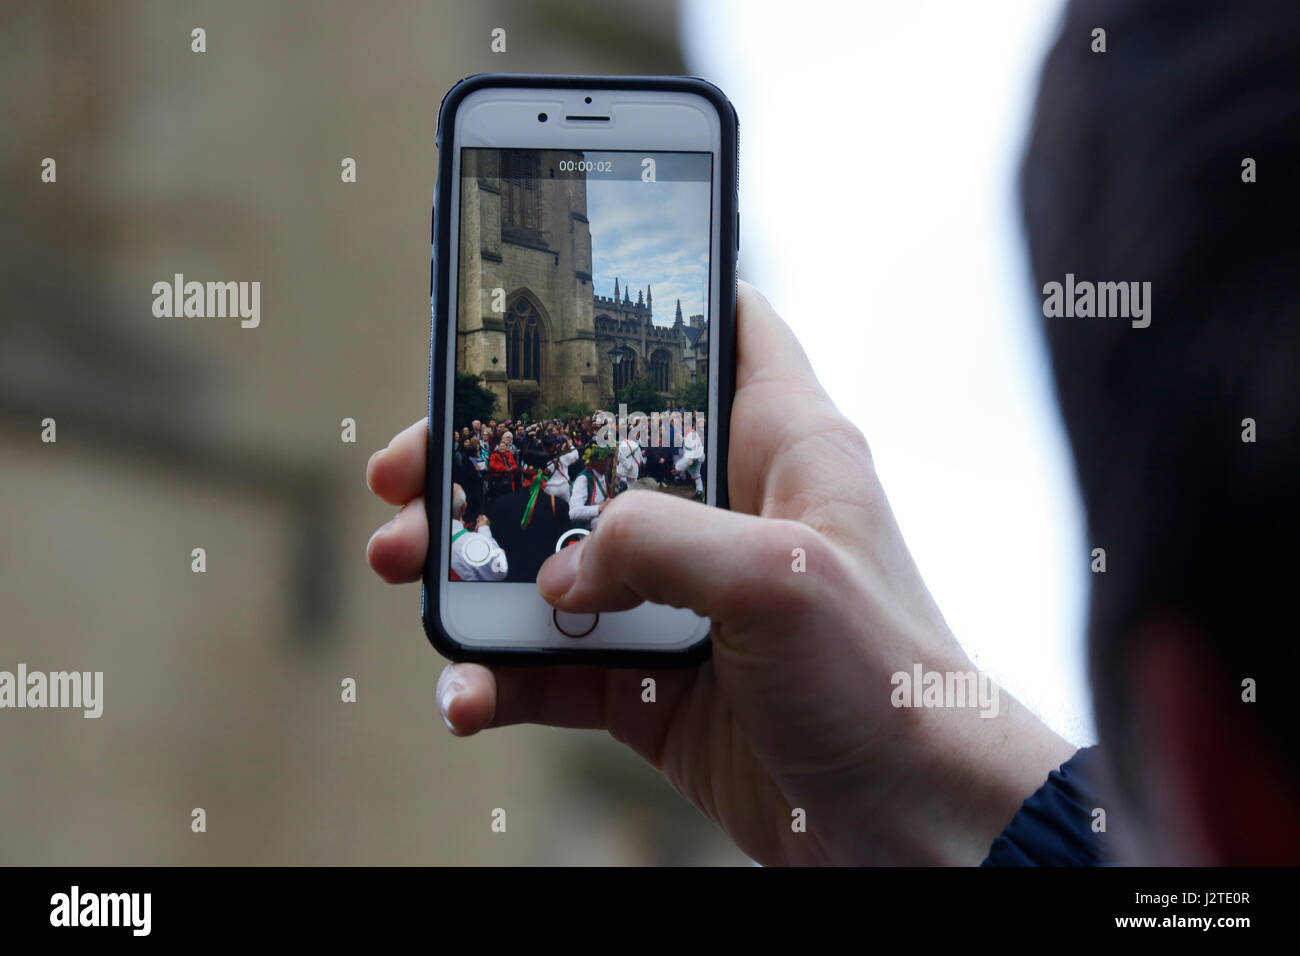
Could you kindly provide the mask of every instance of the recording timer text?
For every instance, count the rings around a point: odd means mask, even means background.
[[[561,160],[558,165],[560,171],[608,173],[613,172],[613,163],[608,161],[593,161]]]

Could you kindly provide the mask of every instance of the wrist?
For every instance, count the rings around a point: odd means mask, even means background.
[[[904,819],[900,821],[900,832],[909,836],[921,861],[947,865],[978,865],[1023,804],[1076,749],[1042,722],[1022,704],[963,659],[956,672],[973,672],[980,687],[994,688],[983,706],[919,708],[916,714],[916,759],[912,774],[913,799],[899,802]]]

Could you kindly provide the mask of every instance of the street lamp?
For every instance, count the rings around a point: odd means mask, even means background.
[[[630,355],[634,354],[633,350],[623,345],[618,345],[608,351],[608,355],[612,362],[616,366],[621,364],[622,360]]]

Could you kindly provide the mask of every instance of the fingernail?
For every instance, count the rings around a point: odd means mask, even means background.
[[[397,517],[396,515],[374,531],[367,544],[367,551],[374,540],[388,531],[396,523]]]
[[[382,449],[374,452],[369,459],[365,471],[365,479],[367,487],[373,494],[374,490],[370,482],[370,476],[371,468],[376,458],[382,454],[384,450]]]
[[[566,548],[548,558],[539,571],[537,581],[538,590],[547,601],[553,603],[564,596],[572,587],[576,581],[580,549],[585,546],[585,539],[577,544]]]
[[[439,704],[440,713],[445,724],[450,731],[455,731],[455,727],[449,717],[450,707],[459,693],[465,689],[463,684],[458,681],[448,681],[440,693]]]

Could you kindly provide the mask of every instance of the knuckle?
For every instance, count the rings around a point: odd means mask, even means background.
[[[744,559],[716,576],[717,599],[731,618],[769,618],[774,614],[803,617],[816,608],[824,598],[824,592],[817,581],[818,573],[827,566],[830,547],[816,530],[798,521],[755,517],[743,541]]]
[[[868,466],[872,465],[872,456],[869,444],[863,432],[853,422],[832,406],[826,415],[819,420],[816,424],[806,428],[805,434],[815,434],[820,440],[828,443],[841,454],[850,460]]]
[[[850,420],[837,410],[831,428],[832,433],[848,450],[859,453],[869,459],[871,454],[869,444],[863,432]]]
[[[601,515],[596,529],[591,536],[592,543],[599,543],[600,550],[616,553],[626,550],[638,537],[640,521],[635,508],[630,508],[621,498],[616,498],[609,504]]]
[[[840,589],[843,577],[840,551],[821,532],[799,521],[784,520],[777,522],[767,522],[773,526],[768,533],[775,558],[783,562],[775,569],[771,586],[783,607],[800,612],[807,612],[820,607]]]

